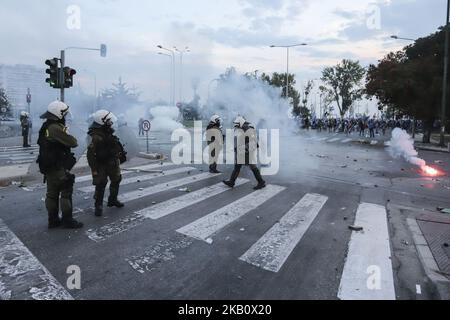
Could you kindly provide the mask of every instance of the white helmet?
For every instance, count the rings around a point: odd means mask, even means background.
[[[238,116],[234,121],[234,126],[238,128],[242,128],[243,126],[246,122],[246,121],[242,116]]]
[[[28,117],[29,116],[28,112],[24,111],[21,111],[20,115],[24,117]]]
[[[117,123],[117,118],[114,114],[109,111],[105,110],[100,110],[93,114],[93,116],[94,122],[102,126],[106,125],[108,126],[112,126],[116,121]]]
[[[69,106],[66,104],[60,101],[54,101],[48,105],[47,112],[55,116],[59,119],[61,120],[62,119],[66,116],[69,111]]]
[[[219,123],[221,120],[220,116],[218,115],[213,115],[210,120],[210,122]]]

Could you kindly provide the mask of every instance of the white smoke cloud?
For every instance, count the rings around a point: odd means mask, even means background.
[[[391,156],[396,159],[403,158],[408,162],[414,165],[422,167],[426,166],[426,162],[418,157],[418,153],[414,147],[414,142],[412,138],[406,131],[399,128],[395,128],[392,133],[392,137],[388,144],[388,151]]]
[[[178,120],[180,116],[179,111],[177,107],[165,106],[157,106],[150,109],[150,113],[153,117],[153,120],[151,122],[152,126],[151,131],[173,131],[183,127],[181,123]]]
[[[281,98],[281,89],[271,86],[267,83],[258,79],[250,78],[240,75],[236,73],[232,73],[228,79],[219,83],[217,89],[213,92],[209,106],[224,119],[226,123],[230,124],[237,115],[241,115],[256,126],[262,128],[286,130],[287,129],[294,129],[296,123],[292,120],[291,113],[291,109],[287,100]]]

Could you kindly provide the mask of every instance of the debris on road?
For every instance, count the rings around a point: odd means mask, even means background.
[[[188,192],[186,193],[190,192],[190,189],[186,187],[187,188],[180,188],[179,191],[182,192]]]
[[[208,244],[212,244],[213,243],[213,239],[211,238],[207,238],[206,241]]]
[[[348,228],[353,231],[360,232],[358,231],[363,231],[363,227],[360,226],[350,225]]]
[[[438,206],[437,211],[442,212],[440,213],[450,214],[450,208],[445,208],[439,207]]]
[[[436,164],[443,164],[443,161],[441,160],[437,160],[433,162]]]
[[[245,228],[241,228],[240,231],[243,232],[245,231]]]
[[[343,168],[347,168],[349,166],[345,165],[341,165],[340,167]]]

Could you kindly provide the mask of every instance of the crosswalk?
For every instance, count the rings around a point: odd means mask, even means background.
[[[29,148],[25,148],[18,146],[0,147],[0,162],[6,162],[6,164],[25,164],[34,162],[37,159],[39,147],[37,145],[33,145]]]
[[[132,168],[124,172],[124,185],[129,188],[120,194],[121,201],[128,203],[134,208],[125,215],[111,221],[107,220],[98,226],[85,231],[85,235],[89,240],[99,244],[115,239],[138,228],[145,228],[145,224],[157,224],[167,218],[189,212],[189,208],[202,203],[210,203],[207,210],[202,210],[201,217],[193,217],[182,226],[173,226],[174,237],[151,245],[139,255],[133,256],[126,259],[131,268],[140,273],[148,272],[156,261],[167,261],[176,259],[175,251],[185,249],[199,242],[214,246],[215,239],[228,228],[252,213],[257,213],[268,204],[283,200],[278,200],[288,188],[280,185],[270,184],[263,190],[249,192],[236,199],[234,190],[239,190],[249,184],[249,180],[241,178],[237,180],[235,189],[230,189],[220,182],[221,174],[210,174],[189,166],[179,166],[169,163],[163,163]],[[356,213],[355,225],[362,227],[362,231],[352,233],[348,247],[348,255],[342,258],[345,262],[337,297],[341,299],[395,299],[395,294],[386,209],[382,206],[361,202]],[[315,222],[329,201],[328,196],[314,193],[300,194],[283,216],[265,231],[252,240],[252,244],[242,252],[236,253],[236,263],[240,263],[264,272],[279,273]],[[76,189],[87,195],[92,195],[94,188],[86,184],[91,182],[90,177],[78,177]],[[158,203],[152,201],[154,195],[170,192],[172,196]],[[227,194],[233,194],[228,203],[217,207],[215,203],[217,197],[225,198]],[[194,183],[202,183],[200,189],[190,188]]]
[[[356,137],[340,136],[334,135],[326,137],[325,137],[319,135],[315,136],[311,136],[302,138],[307,141],[315,142],[336,143],[346,144],[355,143],[365,144],[373,146],[383,146],[385,145],[384,141],[362,137]]]
[[[128,236],[133,237],[147,231],[147,227],[165,225],[172,236],[158,237],[156,241],[143,242],[136,249],[120,258],[138,278],[142,274],[152,272],[157,265],[178,259],[182,263],[185,255],[181,254],[195,246],[210,246],[214,249],[241,221],[253,216],[276,216],[280,219],[264,219],[267,223],[263,229],[257,228],[246,234],[245,244],[231,250],[230,258],[237,266],[262,275],[278,275],[298,263],[309,263],[294,259],[295,254],[311,234],[316,232],[319,219],[333,208],[334,204],[327,195],[313,192],[293,192],[290,187],[277,184],[268,184],[265,189],[254,191],[250,189],[250,179],[239,178],[234,189],[230,189],[221,182],[222,174],[210,174],[197,167],[164,162],[124,169],[120,200],[127,203],[126,210],[117,210],[118,215],[106,213],[105,219],[92,218],[95,224],[79,235],[92,250],[103,250],[104,245],[117,243],[126,244]],[[388,219],[385,207],[372,203],[363,202],[356,205],[354,226],[360,227],[362,231],[354,231],[349,235],[346,254],[341,257],[343,266],[335,296],[341,300],[358,299],[395,299],[394,272],[392,266]],[[72,298],[47,270],[0,220],[0,270],[10,270],[14,262],[3,258],[13,252],[17,258],[26,261],[23,272],[38,272],[36,277],[37,289],[32,292],[20,292],[25,297],[40,299],[68,299]],[[78,176],[75,183],[76,194],[87,200],[93,195],[92,176]],[[0,277],[0,299],[14,298],[20,294],[10,288],[18,280],[11,276],[6,282]],[[40,285],[47,285],[51,287],[50,291],[43,292]],[[287,194],[290,200],[286,203]],[[157,196],[160,202],[154,201]]]

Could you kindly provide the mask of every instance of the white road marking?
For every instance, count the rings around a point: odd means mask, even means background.
[[[196,182],[212,178],[221,175],[219,174],[203,173],[199,174],[160,184],[142,189],[143,190],[137,190],[126,193],[119,196],[120,201],[125,202],[133,201],[134,200],[161,192],[169,190],[177,187]]]
[[[139,166],[140,167],[126,168],[122,169],[122,176],[130,174],[135,173],[134,171],[136,171],[143,170],[141,171],[150,170],[156,170],[161,169],[168,166],[173,166],[174,164],[169,162],[161,164],[161,163],[147,165]],[[80,183],[90,181],[92,180],[92,175],[88,175],[84,176],[81,176],[76,178],[75,183]]]
[[[276,224],[257,241],[247,252],[242,255],[239,259],[248,263],[272,272],[278,272],[310,226],[326,202],[328,197],[317,194],[306,194],[299,202],[280,219],[279,223]]]
[[[192,244],[192,240],[182,237],[175,237],[177,238],[166,240],[160,241],[149,248],[143,254],[139,256],[135,256],[127,259],[126,260],[130,265],[133,269],[142,274],[153,271],[163,261],[169,261],[175,259],[175,253],[180,250],[186,248]]]
[[[155,220],[164,217],[180,210],[187,207],[203,201],[211,197],[215,196],[231,189],[227,186],[225,186],[222,182],[215,185],[209,186],[199,190],[187,194],[179,197],[174,198],[150,207],[145,208],[136,212],[138,214],[142,215],[147,218],[153,219]],[[236,182],[236,187],[237,187],[246,183],[250,181],[246,179],[238,179]]]
[[[212,235],[241,217],[252,210],[256,209],[259,206],[285,189],[284,187],[273,185],[268,185],[266,188],[252,193],[217,210],[177,230],[177,232],[201,240],[205,241]]]
[[[367,203],[361,203],[357,211],[356,216],[355,225],[363,227],[363,232],[353,232],[350,240],[348,253],[341,280],[338,294],[338,298],[345,300],[395,300],[395,293],[389,236],[387,217],[386,211],[384,207],[379,205]]]
[[[343,143],[347,143],[352,141],[354,139],[349,138],[347,139],[345,139],[341,142]]]
[[[340,138],[334,138],[327,141],[329,143],[336,142],[342,139]]]
[[[154,173],[142,175],[140,175],[122,180],[120,184],[121,186],[126,185],[132,184],[133,183],[144,182],[152,180],[158,178],[168,176],[189,172],[195,170],[195,168],[191,167],[180,167],[182,168],[178,168],[171,170],[164,171],[164,173]],[[94,192],[96,187],[94,186],[86,186],[88,187],[83,187],[77,189],[85,193],[89,193]]]
[[[0,219],[0,300],[26,300],[30,299],[39,300],[73,300],[72,296],[65,289],[38,260],[15,235]]]
[[[105,225],[96,229],[91,229],[86,232],[87,236],[93,241],[100,242],[141,225],[146,219],[158,219],[168,215],[192,205],[200,202],[231,189],[222,183],[211,186],[168,200],[147,208],[143,209],[116,221]],[[236,187],[249,181],[245,179],[238,179],[236,182]]]
[[[378,141],[376,140],[372,140],[370,144],[373,145],[377,145],[378,143]]]

